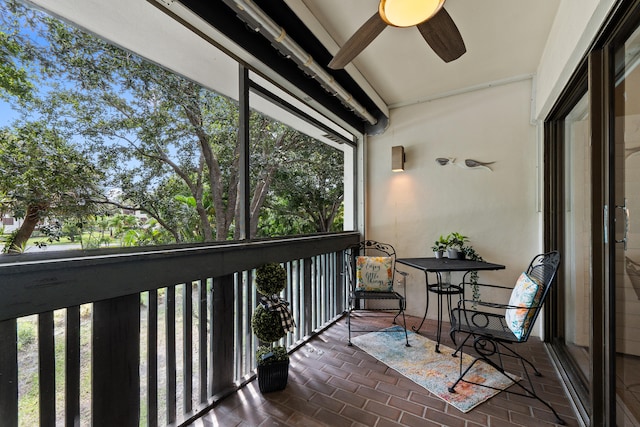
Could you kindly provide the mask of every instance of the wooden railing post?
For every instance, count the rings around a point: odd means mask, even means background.
[[[336,256],[336,268],[335,272],[336,290],[336,313],[340,313],[346,310],[345,302],[346,288],[346,280],[344,268],[344,252],[338,252]]]
[[[211,351],[212,351],[211,359],[212,361],[210,382],[213,396],[226,391],[234,386],[234,332],[234,275],[228,275],[220,277],[213,278],[213,294]]]
[[[38,351],[39,355],[38,364],[39,375],[38,380],[39,384],[40,404],[40,427],[55,427],[56,417],[56,410],[55,406],[56,400],[55,375],[55,350],[54,327],[54,316],[52,311],[39,314],[38,319]]]
[[[303,328],[303,337],[311,334],[313,326],[312,293],[312,270],[313,260],[310,258],[304,258],[303,281],[303,290],[304,294],[303,303],[304,317],[305,321],[304,325],[299,325],[299,327]]]
[[[115,426],[130,427],[139,426],[140,389],[139,362],[140,358],[140,294],[133,294],[94,303],[93,312],[92,359],[92,427],[110,427]]]
[[[81,375],[80,369],[81,359],[81,335],[80,330],[81,318],[79,306],[71,306],[66,311],[66,341],[65,374],[65,426],[80,426],[80,403],[81,399],[80,395]]]
[[[0,343],[2,343],[2,349],[0,352],[0,419],[3,426],[14,427],[18,427],[18,384],[17,361],[17,331],[16,327],[17,323],[15,319],[0,322]]]

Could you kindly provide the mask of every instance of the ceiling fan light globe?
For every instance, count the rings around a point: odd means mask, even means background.
[[[397,27],[408,27],[420,24],[433,16],[443,7],[445,0],[380,0],[379,7],[379,14],[383,21],[390,25]]]

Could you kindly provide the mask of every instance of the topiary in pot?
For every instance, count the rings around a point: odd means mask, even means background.
[[[287,276],[286,270],[278,263],[270,263],[259,267],[256,271],[256,283],[257,291],[261,294],[269,297],[280,293],[285,288]]]
[[[295,326],[290,312],[288,308],[288,303],[279,297],[279,293],[285,288],[287,276],[286,271],[282,266],[276,263],[262,265],[256,271],[256,287],[258,292],[263,295],[259,304],[254,311],[251,323],[253,331],[261,344],[258,348],[256,354],[259,388],[262,393],[285,389],[288,378],[289,357],[285,347],[273,345],[287,334]]]
[[[282,328],[281,318],[278,312],[269,310],[261,304],[259,304],[254,311],[251,324],[254,333],[261,342],[266,343],[271,343],[277,341],[286,335],[283,326]]]
[[[287,361],[289,358],[288,352],[286,350],[283,346],[276,346],[272,347],[263,345],[258,347],[256,354],[258,361],[265,360],[269,360],[270,363],[280,362]],[[263,363],[264,366],[267,363]]]
[[[289,356],[285,347],[281,346],[263,346],[258,347],[256,354],[258,362],[257,373],[259,389],[263,393],[282,390],[286,387],[288,380]]]

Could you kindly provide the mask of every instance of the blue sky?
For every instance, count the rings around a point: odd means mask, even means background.
[[[0,126],[3,127],[8,125],[12,123],[15,119],[19,117],[19,113],[13,110],[10,104],[6,101],[0,99]]]

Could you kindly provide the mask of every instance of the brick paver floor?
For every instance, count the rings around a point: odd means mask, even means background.
[[[536,400],[502,392],[465,414],[461,412],[356,347],[347,345],[347,330],[345,321],[341,320],[311,340],[292,355],[287,388],[283,391],[261,394],[258,389],[257,381],[253,381],[233,395],[224,399],[202,418],[193,423],[193,427],[208,426],[297,426],[312,427],[319,426],[343,427],[437,426],[456,427],[553,426],[555,418],[547,408]],[[538,394],[549,402],[569,426],[578,426],[576,415],[553,367],[542,342],[536,338],[530,338],[529,343],[519,345],[544,376],[533,378]],[[427,321],[420,333],[435,340],[435,322]],[[419,319],[408,318],[407,325],[415,325]],[[447,335],[443,344],[454,346]],[[444,325],[443,331],[448,331],[448,325]]]

